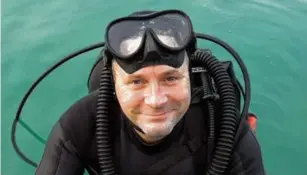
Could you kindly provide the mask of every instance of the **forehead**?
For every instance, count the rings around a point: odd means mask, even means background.
[[[131,77],[148,76],[156,76],[169,74],[176,73],[187,73],[188,71],[188,58],[186,57],[183,63],[179,68],[175,68],[167,65],[157,65],[147,66],[143,68],[142,68],[135,72],[131,74],[126,73],[116,62],[114,59],[113,63],[113,73],[117,76],[125,77],[127,78]]]

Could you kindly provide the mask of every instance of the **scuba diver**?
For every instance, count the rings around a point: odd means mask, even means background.
[[[262,159],[261,150],[252,128],[248,125],[248,121],[252,121],[255,126],[255,115],[248,112],[250,97],[250,91],[248,75],[243,63],[239,60],[239,65],[244,67],[243,75],[245,80],[245,92],[236,78],[230,61],[220,61],[213,56],[209,49],[197,49],[197,37],[204,38],[213,41],[218,40],[207,36],[195,33],[189,15],[179,10],[164,10],[160,11],[145,11],[135,12],[127,16],[114,20],[107,26],[105,36],[105,46],[101,51],[98,58],[89,75],[88,84],[89,93],[66,110],[58,121],[53,127],[46,144],[41,160],[36,169],[35,175],[81,175],[86,171],[91,175],[112,175],[116,174],[123,175],[138,174],[143,175],[206,174],[223,175],[265,175]],[[240,59],[237,53],[228,45],[219,41],[235,58]],[[241,113],[241,95],[243,95],[244,105]]]

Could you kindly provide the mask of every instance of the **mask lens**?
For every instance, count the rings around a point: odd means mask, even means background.
[[[162,43],[168,47],[174,49],[178,49],[186,45],[191,37],[191,29],[189,21],[183,16],[179,14],[165,14],[167,15],[160,16],[154,19],[153,19],[152,23],[156,23],[152,25],[153,31],[154,29],[155,34],[161,43]]]
[[[118,23],[117,23],[110,28],[108,32],[108,41],[109,45],[119,56],[124,57],[134,54],[138,49],[141,45],[141,43],[143,39],[145,31],[145,27],[142,27],[142,22],[138,21],[122,21]]]

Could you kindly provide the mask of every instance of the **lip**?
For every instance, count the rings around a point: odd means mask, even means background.
[[[168,111],[168,112],[159,113],[155,114],[143,114],[145,115],[149,118],[148,119],[155,121],[162,121],[166,119],[167,118],[166,114],[170,113],[172,111]]]
[[[152,114],[146,114],[144,115],[155,117],[156,117],[169,113],[167,112],[162,112],[164,113]]]

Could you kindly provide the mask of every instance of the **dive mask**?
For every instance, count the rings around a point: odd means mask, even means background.
[[[107,26],[105,35],[106,43],[105,53],[107,57],[115,58],[119,65],[128,73],[132,73],[145,66],[151,65],[164,64],[177,68],[181,66],[184,60],[186,54],[185,51],[189,53],[195,51],[195,43],[196,39],[194,35],[191,22],[188,16],[183,12],[179,10],[166,10],[164,11],[154,12],[143,14],[134,15],[117,19],[113,21]]]

